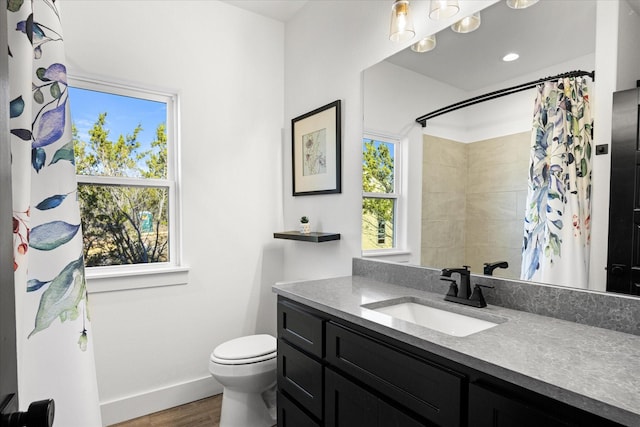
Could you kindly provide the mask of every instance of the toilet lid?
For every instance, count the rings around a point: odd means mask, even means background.
[[[264,334],[236,338],[221,344],[215,348],[212,354],[212,358],[231,361],[234,360],[240,360],[260,358],[263,356],[269,355],[277,351],[277,341],[273,336]]]

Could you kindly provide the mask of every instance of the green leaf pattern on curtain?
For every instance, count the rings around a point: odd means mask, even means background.
[[[45,397],[56,399],[56,426],[102,427],[97,386],[91,328],[89,321],[80,217],[74,159],[62,28],[57,3],[52,0],[7,0],[7,24],[0,27],[8,36],[9,82],[9,110],[14,251],[14,279],[16,291],[16,329],[18,364],[18,392],[21,402],[31,402]]]
[[[529,182],[526,206],[521,279],[554,282],[550,270],[555,270],[555,276],[561,269],[566,280],[574,270],[576,282],[583,282],[588,275],[588,253],[590,242],[591,182],[592,124],[590,113],[588,89],[584,78],[565,78],[554,82],[547,82],[539,86],[535,103],[529,173]],[[586,287],[587,283],[573,283],[579,287]],[[569,254],[569,250],[582,252]],[[581,269],[579,273],[573,269]]]
[[[33,2],[10,0],[7,4],[9,15],[9,41],[11,69],[29,71],[26,79],[22,76],[19,82],[11,80],[12,88],[22,87],[19,97],[14,95],[9,107],[12,138],[12,175],[14,182],[14,193],[21,193],[14,197],[14,268],[18,284],[26,281],[17,278],[27,274],[25,292],[40,292],[40,302],[30,337],[46,329],[57,319],[62,322],[77,319],[86,301],[86,289],[82,254],[82,246],[78,203],[75,196],[76,186],[69,117],[66,68],[57,52],[46,51],[61,48],[62,36],[55,29],[60,27],[59,16],[55,3],[48,0],[37,0],[48,12],[35,15]],[[86,349],[86,327],[79,330],[78,344],[81,349]]]

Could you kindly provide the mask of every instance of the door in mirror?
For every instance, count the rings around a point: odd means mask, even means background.
[[[611,150],[611,169],[608,252],[607,271],[607,291],[640,296],[640,171],[638,167],[640,163],[639,133],[640,129],[639,119],[640,109],[638,98],[640,94],[640,87],[614,93]]]

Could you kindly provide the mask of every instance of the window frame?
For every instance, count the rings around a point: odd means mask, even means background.
[[[163,179],[134,177],[122,177],[82,175],[76,175],[77,184],[150,188],[167,187],[168,199],[169,261],[152,263],[86,267],[85,272],[89,293],[183,284],[187,283],[188,268],[182,264],[182,243],[181,210],[182,204],[179,189],[180,176],[179,145],[179,100],[178,93],[147,88],[141,86],[102,80],[80,76],[68,76],[68,86],[82,89],[164,103],[167,109],[166,129],[167,141],[167,177]],[[70,102],[73,118],[73,98]]]
[[[366,198],[383,199],[389,199],[393,200],[393,244],[391,248],[379,249],[366,249],[361,248],[362,257],[371,257],[401,254],[407,252],[403,249],[405,242],[403,227],[401,219],[404,212],[403,191],[403,183],[404,183],[402,170],[403,160],[403,150],[402,143],[403,139],[399,136],[377,133],[378,132],[365,131],[361,140],[361,153],[363,152],[364,140],[370,140],[392,144],[394,147],[394,191],[391,193],[379,193],[362,191],[362,201]]]

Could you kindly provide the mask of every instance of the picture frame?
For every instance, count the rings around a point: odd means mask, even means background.
[[[293,196],[313,195],[341,193],[341,100],[337,100],[312,111],[292,119],[292,170]]]

